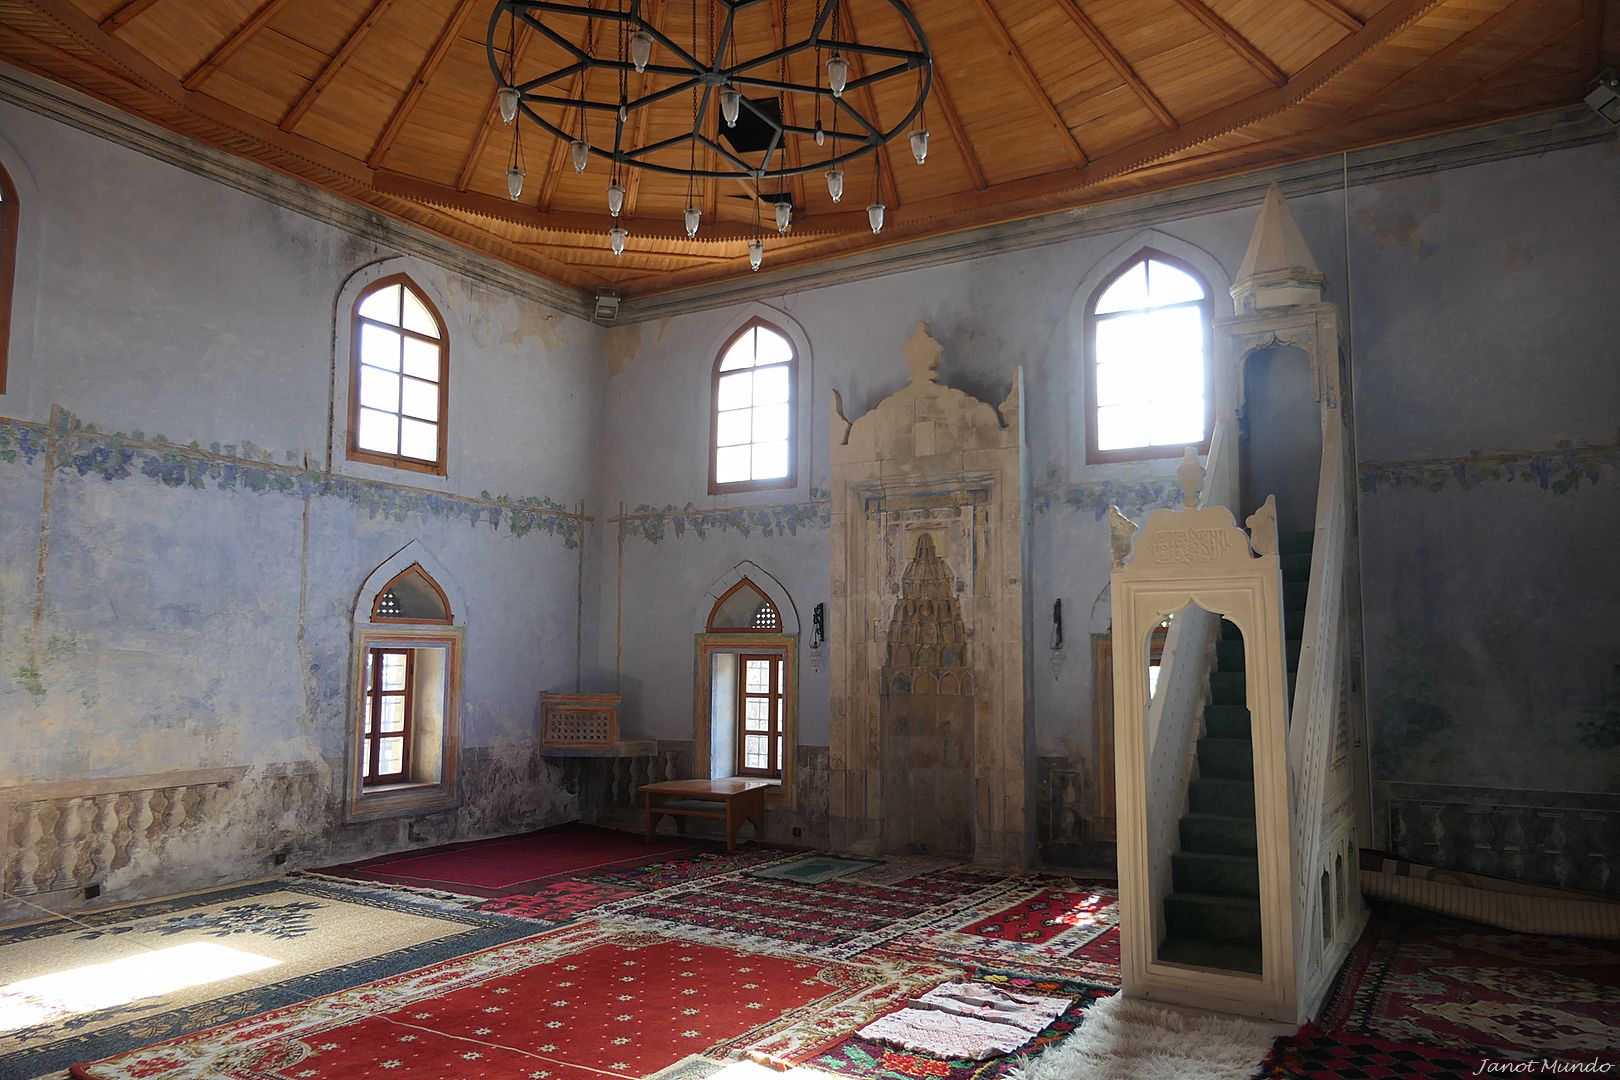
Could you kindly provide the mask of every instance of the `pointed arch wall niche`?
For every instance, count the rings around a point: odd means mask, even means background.
[[[346,818],[350,821],[451,809],[459,805],[460,702],[465,628],[455,622],[455,612],[465,610],[449,577],[420,543],[415,541],[375,570],[360,590],[355,605],[350,707],[346,715]]]
[[[780,582],[754,563],[743,562],[716,581],[703,598],[696,622],[694,716],[695,763],[700,775],[715,778],[741,776],[778,782],[767,794],[768,806],[793,807],[796,776],[799,626],[796,609]]]

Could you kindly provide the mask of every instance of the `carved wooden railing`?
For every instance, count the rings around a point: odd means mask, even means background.
[[[1294,921],[1302,1007],[1309,1012],[1347,946],[1348,928],[1333,925],[1346,922],[1339,892],[1347,889],[1341,849],[1353,810],[1348,800],[1328,800],[1329,774],[1346,763],[1335,758],[1335,740],[1346,721],[1345,666],[1348,643],[1346,608],[1346,558],[1350,542],[1352,469],[1339,409],[1323,410],[1323,444],[1304,632],[1288,730],[1288,770],[1291,782],[1291,843],[1295,876],[1296,917]]]

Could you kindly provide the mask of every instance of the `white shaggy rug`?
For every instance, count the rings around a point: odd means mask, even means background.
[[[1095,1003],[1084,1012],[1082,1024],[1070,1037],[1010,1073],[1009,1080],[1252,1080],[1276,1037],[1270,1029],[1236,1019],[1190,1016],[1117,995]]]

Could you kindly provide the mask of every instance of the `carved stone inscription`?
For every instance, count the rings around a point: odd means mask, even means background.
[[[1218,529],[1193,529],[1161,532],[1150,537],[1148,548],[1149,557],[1157,564],[1202,565],[1223,561],[1235,550],[1234,531]]]

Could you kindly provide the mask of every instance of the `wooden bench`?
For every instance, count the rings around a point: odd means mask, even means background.
[[[737,829],[745,820],[753,823],[756,840],[763,836],[765,791],[775,785],[772,781],[738,778],[668,781],[641,785],[640,790],[644,798],[646,839],[651,842],[658,820],[666,814],[674,817],[679,831],[684,832],[684,820],[689,817],[724,821],[728,851],[735,850]]]

